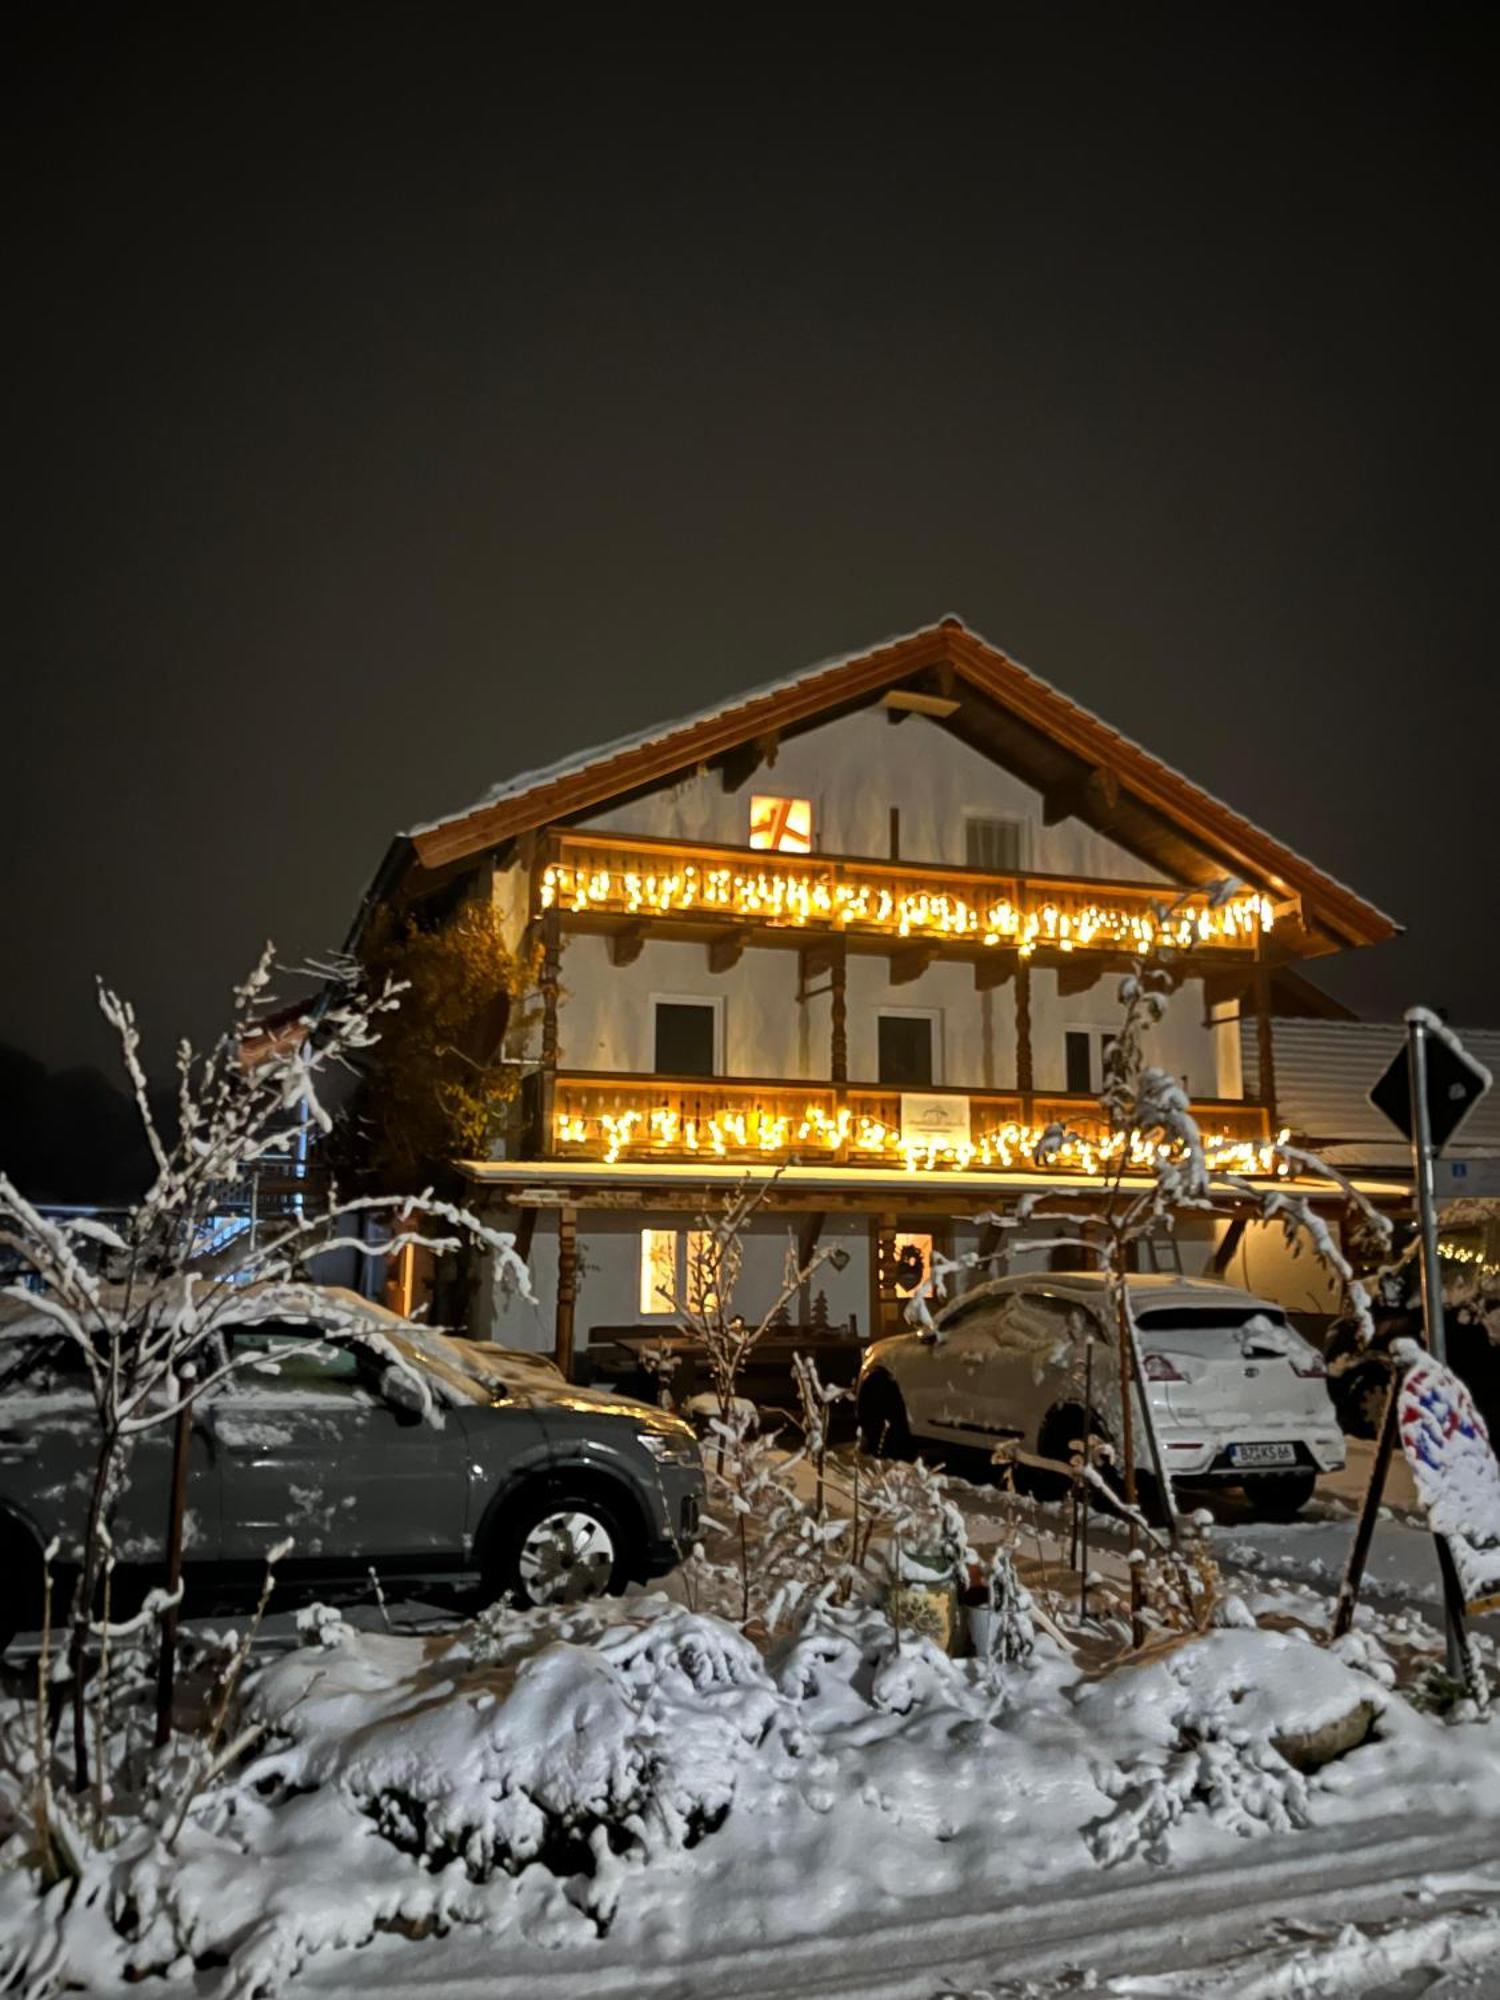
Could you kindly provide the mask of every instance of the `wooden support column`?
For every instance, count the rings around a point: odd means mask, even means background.
[[[844,1085],[848,1079],[847,1000],[847,955],[844,940],[840,937],[831,955],[830,970],[830,1077],[835,1085]]]
[[[559,1209],[557,1283],[555,1325],[554,1360],[565,1379],[572,1381],[574,1361],[574,1318],[577,1293],[577,1210],[570,1205]]]
[[[542,917],[542,958],[540,985],[543,1005],[540,1054],[541,1082],[539,1097],[539,1116],[538,1153],[541,1158],[551,1157],[554,1149],[554,1106],[556,1075],[559,1061],[559,1005],[561,938],[559,913],[555,905]]]
[[[1035,1089],[1032,1041],[1031,986],[1030,964],[1028,959],[1019,957],[1016,962],[1015,989],[1016,1088],[1023,1097],[1029,1098]]]
[[[1271,968],[1264,961],[1264,941],[1258,945],[1253,985],[1256,1018],[1259,1079],[1258,1099],[1266,1109],[1273,1137],[1279,1128],[1274,1043],[1274,1026],[1271,997]]]

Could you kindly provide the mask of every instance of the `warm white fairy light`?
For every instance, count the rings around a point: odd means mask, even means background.
[[[661,871],[582,860],[549,864],[539,886],[540,907],[577,915],[592,912],[630,917],[714,914],[766,926],[876,932],[902,939],[970,940],[990,947],[1008,944],[1026,956],[1043,946],[1066,952],[1078,948],[1148,950],[1199,946],[1246,947],[1272,928],[1275,914],[1268,897],[1248,891],[1218,904],[1200,895],[1167,907],[1143,888],[1131,903],[1067,898],[1057,891],[1035,906],[1003,893],[984,903],[953,892],[837,878],[824,869],[769,860],[741,870],[684,863]]]
[[[688,1114],[679,1104],[664,1100],[610,1111],[567,1109],[557,1112],[554,1127],[558,1148],[614,1164],[626,1155],[660,1159],[689,1157],[786,1159],[812,1151],[862,1164],[895,1165],[908,1171],[1031,1170],[1048,1126],[1007,1120],[963,1140],[904,1139],[899,1128],[870,1113],[813,1103],[796,1113],[764,1106],[716,1107],[705,1115]],[[1130,1168],[1147,1170],[1172,1151],[1140,1135],[1110,1132],[1101,1127],[1092,1132],[1071,1132],[1056,1151],[1049,1149],[1047,1169],[1097,1175],[1115,1167],[1128,1143]],[[1289,1137],[1283,1130],[1275,1144],[1222,1131],[1202,1134],[1206,1160],[1213,1170],[1262,1175],[1286,1175],[1286,1164],[1276,1148]]]

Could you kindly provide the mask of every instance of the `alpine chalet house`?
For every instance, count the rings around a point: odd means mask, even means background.
[[[539,988],[516,1118],[489,1158],[462,1163],[473,1200],[497,1226],[514,1228],[532,1267],[537,1305],[477,1287],[473,1331],[512,1345],[553,1349],[566,1367],[593,1342],[670,1325],[699,1218],[746,1177],[774,1181],[746,1246],[738,1308],[758,1318],[781,1289],[790,1240],[804,1260],[820,1242],[848,1253],[822,1265],[791,1319],[869,1336],[893,1329],[931,1251],[982,1247],[981,1215],[1050,1180],[1086,1203],[1103,1185],[1092,1147],[1072,1150],[1041,1176],[1032,1158],[1036,1137],[1053,1120],[1097,1132],[1101,1056],[1118,1020],[1117,980],[1132,950],[1169,942],[1179,977],[1151,1059],[1183,1078],[1212,1151],[1254,1175],[1280,1126],[1271,1017],[1297,1010],[1298,962],[1392,937],[1392,919],[952,619],[500,785],[468,810],[415,829],[394,843],[364,909],[420,910],[424,898],[493,897],[512,943],[539,943]],[[1208,1221],[1160,1247],[1164,1268],[1211,1269],[1236,1251],[1236,1276],[1272,1290],[1282,1252],[1268,1230],[1255,1258]],[[1318,1267],[1299,1259],[1287,1304],[1322,1303]],[[1241,1018],[1253,1021],[1260,1087],[1243,1092]]]

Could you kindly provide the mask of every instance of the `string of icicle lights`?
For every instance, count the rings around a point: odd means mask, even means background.
[[[777,1161],[806,1151],[839,1152],[856,1163],[902,1166],[909,1171],[951,1169],[1037,1170],[1035,1156],[1048,1127],[1008,1121],[969,1140],[904,1138],[900,1130],[871,1115],[843,1107],[831,1112],[816,1103],[794,1114],[754,1107],[743,1110],[719,1109],[705,1116],[688,1115],[667,1103],[606,1112],[558,1110],[554,1127],[557,1145],[612,1164],[624,1156],[717,1159],[759,1156]],[[1206,1160],[1212,1170],[1264,1176],[1286,1176],[1285,1162],[1271,1142],[1242,1139],[1225,1132],[1202,1134]],[[1094,1176],[1117,1165],[1128,1136],[1100,1129],[1096,1134],[1071,1134],[1049,1159],[1045,1172],[1068,1171]],[[1148,1170],[1170,1150],[1130,1134],[1129,1167]]]
[[[767,862],[743,869],[685,864],[658,871],[581,861],[548,864],[539,886],[540,907],[575,914],[595,912],[625,916],[668,916],[704,912],[771,927],[810,927],[871,932],[898,938],[968,939],[986,946],[1013,945],[1026,957],[1042,945],[1063,951],[1087,947],[1141,951],[1217,946],[1248,948],[1273,927],[1274,914],[1270,898],[1248,891],[1216,905],[1198,896],[1167,908],[1144,887],[1130,903],[1051,894],[1033,905],[1003,893],[985,904],[952,892],[836,877],[826,870]]]

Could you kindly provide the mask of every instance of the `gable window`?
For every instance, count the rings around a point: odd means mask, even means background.
[[[912,1090],[929,1087],[935,1082],[936,1014],[908,1010],[879,1013],[877,1020],[878,1044],[878,1082]]]
[[[718,1002],[657,998],[654,1002],[654,1068],[657,1074],[673,1076],[712,1076],[718,1073],[721,1011]]]
[[[965,815],[965,858],[967,867],[987,873],[1014,873],[1024,866],[1023,846],[1024,824],[1020,818]]]
[[[812,804],[808,799],[761,795],[751,795],[749,842],[750,848],[807,855],[812,850]]]
[[[1115,1039],[1115,1033],[1107,1030],[1088,1028],[1084,1029],[1070,1029],[1065,1032],[1065,1087],[1068,1092],[1096,1093],[1102,1088],[1104,1055]]]

